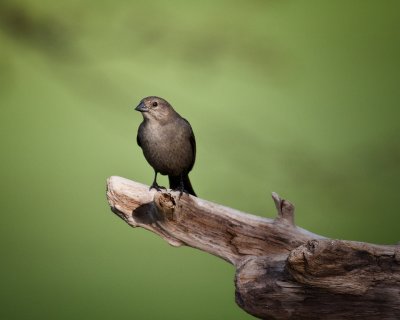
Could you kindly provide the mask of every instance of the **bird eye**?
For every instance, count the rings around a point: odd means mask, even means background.
[[[153,107],[157,107],[158,105],[158,103],[157,102],[153,102],[152,105]]]

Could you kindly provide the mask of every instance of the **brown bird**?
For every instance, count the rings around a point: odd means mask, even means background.
[[[196,196],[188,176],[194,165],[196,153],[196,145],[194,133],[188,121],[180,116],[167,101],[159,97],[151,96],[141,100],[139,105],[134,109],[142,113],[144,119],[138,128],[137,143],[142,149],[145,157],[148,162],[153,168],[155,173],[154,180],[150,188],[154,188],[159,191],[161,187],[157,183],[157,174],[168,175],[170,188],[174,190],[179,190]]]

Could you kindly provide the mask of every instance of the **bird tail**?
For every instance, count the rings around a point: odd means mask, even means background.
[[[197,196],[191,184],[188,174],[184,174],[180,176],[169,176],[168,175],[170,188],[174,190],[181,190],[182,186],[182,182],[183,184],[183,191],[197,197]]]

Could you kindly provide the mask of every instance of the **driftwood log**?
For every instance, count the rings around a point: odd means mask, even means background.
[[[150,191],[148,186],[119,177],[108,178],[107,187],[107,197],[112,210],[116,214],[132,227],[141,227],[154,232],[174,246],[184,245],[200,249],[217,256],[236,266],[235,282],[236,288],[236,302],[244,310],[258,318],[268,319],[400,319],[400,245],[379,245],[357,242],[328,239],[295,226],[294,221],[294,206],[273,192],[273,198],[278,212],[276,219],[261,218],[191,196],[168,190],[160,192]]]

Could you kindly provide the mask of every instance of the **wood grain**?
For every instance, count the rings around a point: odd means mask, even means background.
[[[400,319],[400,246],[387,246],[347,241],[328,239],[295,226],[294,221],[294,207],[289,201],[282,199],[274,192],[272,196],[277,209],[277,219],[262,218],[185,194],[169,190],[157,192],[142,184],[115,176],[107,180],[107,197],[112,210],[116,214],[132,227],[142,227],[157,234],[174,246],[184,245],[199,249],[222,258],[236,267],[235,283],[236,287],[235,299],[238,305],[252,315],[264,319]]]

